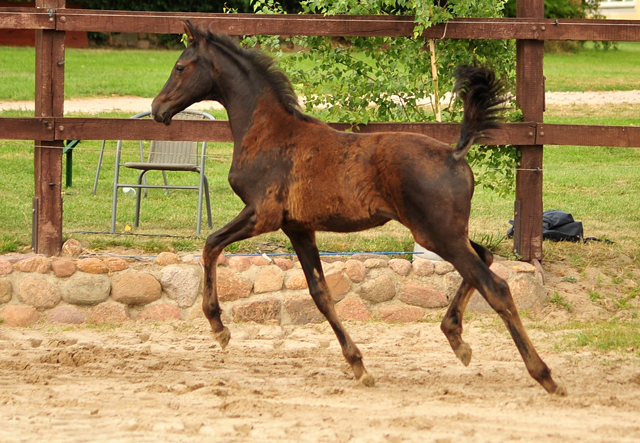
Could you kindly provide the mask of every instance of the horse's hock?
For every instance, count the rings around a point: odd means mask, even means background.
[[[203,316],[201,307],[203,270],[199,259],[191,255],[182,257],[165,251],[152,261],[142,261],[109,256],[83,258],[31,256],[7,256],[0,258],[0,316],[7,326],[25,326],[43,319],[52,322],[75,324],[86,323],[121,323],[140,320],[164,321],[172,319],[188,321]],[[412,262],[405,259],[390,259],[385,256],[361,254],[344,259],[333,256],[323,258],[323,268],[340,317],[344,320],[399,322],[413,322],[428,317],[429,311],[446,307],[461,283],[461,278],[449,263],[417,258]],[[226,321],[302,325],[324,321],[309,295],[304,275],[297,259],[281,258],[270,259],[263,256],[222,256],[218,264],[218,293]],[[548,298],[535,267],[523,262],[498,261],[490,268],[498,275],[508,281],[518,308],[536,314],[542,310]],[[468,310],[478,312],[491,310],[477,292],[469,303]]]

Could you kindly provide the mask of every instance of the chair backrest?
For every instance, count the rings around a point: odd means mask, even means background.
[[[148,163],[163,164],[198,165],[198,143],[191,141],[151,141]],[[192,119],[203,119],[207,118],[201,112],[182,111],[172,118],[181,120]]]

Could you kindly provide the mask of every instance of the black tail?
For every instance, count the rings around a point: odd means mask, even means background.
[[[501,120],[499,114],[501,110],[500,105],[507,100],[502,96],[504,87],[501,81],[497,80],[494,72],[483,67],[459,66],[455,73],[456,83],[453,91],[458,93],[464,104],[464,113],[460,137],[457,143],[456,150],[453,155],[456,160],[464,158],[471,147],[477,139],[483,136],[483,131],[499,128]]]

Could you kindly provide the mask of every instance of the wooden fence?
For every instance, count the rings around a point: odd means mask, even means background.
[[[35,118],[0,118],[0,139],[35,139],[35,187],[33,227],[33,245],[37,253],[52,255],[60,251],[62,236],[62,149],[64,140],[138,139],[231,141],[231,132],[227,121],[176,121],[170,127],[143,120],[63,117],[64,89],[65,33],[73,31],[168,33],[183,33],[179,19],[187,18],[198,24],[206,25],[216,32],[234,35],[401,36],[413,36],[414,21],[410,16],[351,16],[216,14],[104,11],[65,8],[65,0],[36,0],[36,8],[0,8],[0,29],[31,29],[36,31],[36,83]],[[426,29],[423,38],[488,39],[517,39],[517,75],[516,98],[523,112],[524,122],[507,124],[493,135],[491,143],[516,145],[521,151],[521,165],[517,172],[514,214],[515,226],[514,248],[524,260],[536,262],[542,259],[542,223],[543,145],[566,145],[640,147],[640,127],[545,124],[543,61],[545,40],[640,41],[640,21],[544,19],[544,0],[517,0],[517,19],[458,19]],[[458,135],[458,125],[443,123],[371,123],[359,129],[366,132],[387,131],[405,131],[425,134],[447,142],[454,142]],[[347,125],[333,124],[336,129],[345,129]]]

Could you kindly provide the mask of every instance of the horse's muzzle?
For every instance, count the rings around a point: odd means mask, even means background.
[[[152,112],[151,116],[153,120],[159,123],[163,123],[168,126],[171,122],[172,115],[166,107],[162,110],[160,104],[156,102],[157,98],[152,102],[151,110]]]
[[[171,124],[171,115],[167,112],[161,113],[157,113],[154,111],[152,111],[152,115],[150,116],[154,119],[153,120],[159,123],[163,123],[167,126]]]

